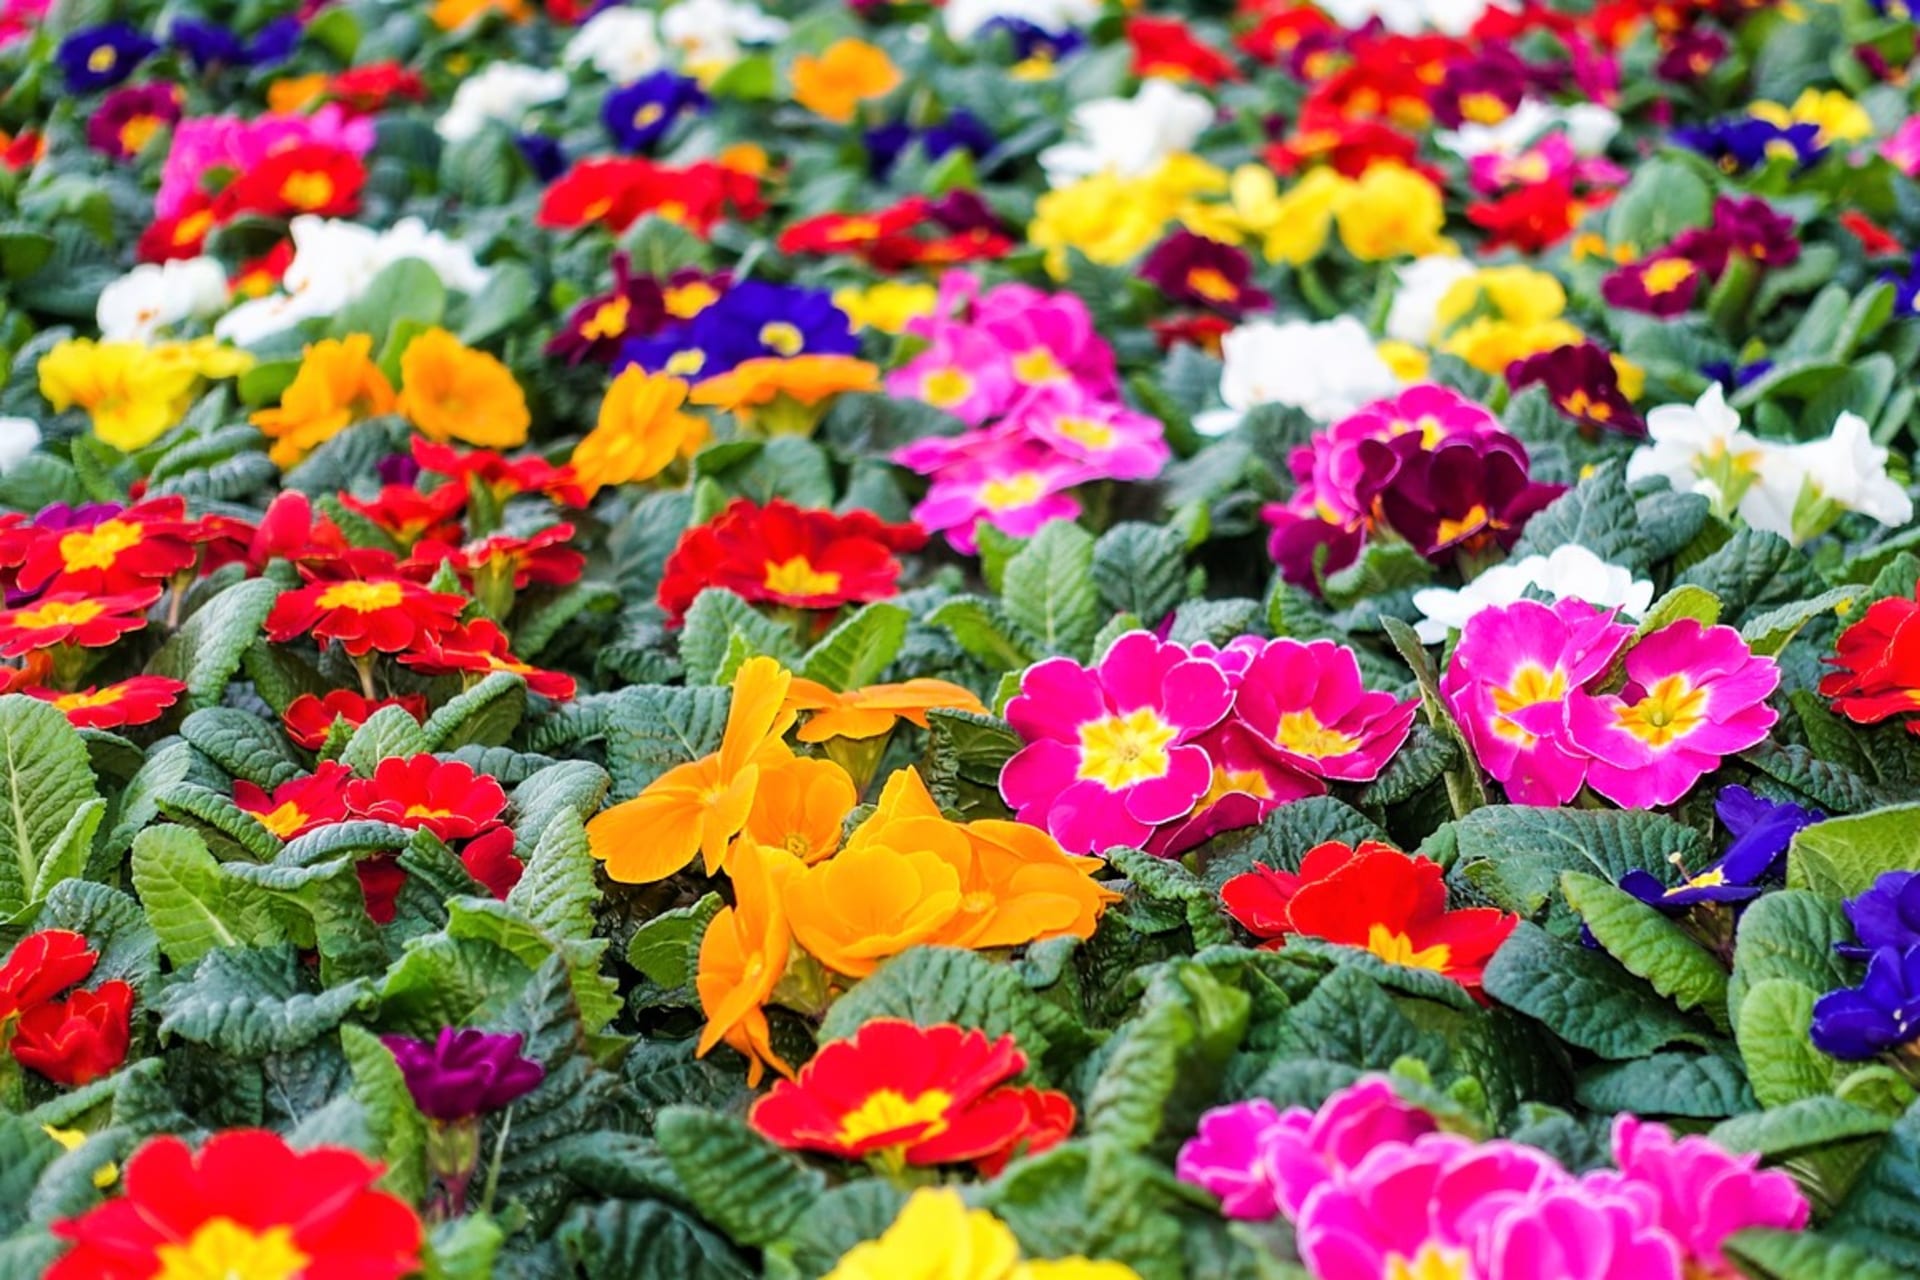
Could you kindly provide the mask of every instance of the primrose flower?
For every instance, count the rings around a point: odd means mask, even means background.
[[[702,1058],[721,1042],[730,1045],[747,1059],[749,1085],[757,1088],[769,1064],[786,1077],[794,1073],[773,1048],[765,1007],[786,970],[794,939],[783,902],[787,879],[800,868],[800,861],[789,853],[744,839],[733,849],[730,870],[735,902],[717,911],[701,938],[694,986],[707,1020],[695,1052]]]
[[[1075,384],[1032,392],[1020,401],[1017,408],[1003,421],[1003,429],[1012,434],[1025,433],[1109,479],[1140,480],[1156,478],[1170,456],[1161,423],[1150,416],[1093,396]]]
[[[1880,874],[1868,890],[1844,903],[1845,912],[1853,927],[1857,942],[1836,944],[1835,951],[1863,961],[1879,950],[1902,950],[1920,943],[1920,871],[1892,870]]]
[[[1833,700],[1834,711],[1856,723],[1871,724],[1920,710],[1920,601],[1910,597],[1892,597],[1871,603],[1863,616],[1839,635],[1834,656],[1826,661],[1837,669],[1821,677],[1819,693]],[[1920,734],[1920,718],[1903,721],[1910,732]]]
[[[796,735],[801,742],[822,743],[837,737],[858,740],[878,737],[890,732],[903,719],[923,729],[927,727],[927,713],[934,709],[956,709],[984,715],[988,709],[973,692],[946,681],[918,677],[896,684],[878,684],[837,692],[818,682],[796,677],[791,683],[787,699],[788,708],[809,713]]]
[[[313,581],[303,588],[280,595],[265,622],[267,639],[280,644],[310,632],[319,642],[338,641],[348,654],[360,659],[373,652],[398,653],[417,647],[422,636],[455,626],[468,601],[463,595],[435,592],[408,579],[388,578],[376,580],[350,579]]]
[[[107,729],[143,725],[159,719],[188,687],[182,682],[158,676],[140,675],[112,684],[67,693],[41,688],[30,688],[23,691],[29,696],[51,703],[63,712],[76,728]]]
[[[234,782],[234,801],[238,808],[253,815],[262,825],[282,840],[290,840],[326,825],[343,821],[349,816],[346,795],[347,784],[353,780],[352,769],[337,761],[320,761],[311,775],[289,779],[269,792],[247,779]]]
[[[353,816],[415,829],[426,829],[443,841],[465,840],[499,827],[508,800],[498,781],[457,760],[442,760],[427,752],[404,757],[392,756],[380,761],[371,777],[354,779],[345,785],[346,805]]]
[[[459,81],[450,105],[434,127],[443,140],[452,144],[478,135],[489,122],[498,121],[517,129],[531,108],[562,99],[569,89],[569,80],[564,72],[501,61],[489,64]]]
[[[121,83],[144,61],[158,51],[159,43],[125,22],[112,22],[75,31],[63,39],[54,54],[54,61],[62,71],[68,91],[75,95],[86,94]]]
[[[1846,512],[1862,512],[1886,527],[1900,527],[1911,521],[1915,508],[1904,487],[1889,476],[1887,469],[1889,451],[1873,442],[1867,423],[1855,413],[1842,412],[1827,439],[1787,445],[1765,443],[1758,471],[1758,480],[1739,503],[1739,514],[1750,526],[1777,534],[1798,546],[1827,529]]]
[[[1000,778],[1001,793],[1020,821],[1049,831],[1069,853],[1094,854],[1114,845],[1142,846],[1155,826],[1184,817],[1208,788],[1212,771],[1205,752],[1192,741],[1225,717],[1233,697],[1220,667],[1141,631],[1118,638],[1096,667],[1086,668],[1068,658],[1052,658],[1030,667],[1021,678],[1021,691],[1006,707],[1009,722],[1025,744],[1007,763]]]
[[[1577,693],[1568,700],[1565,723],[1572,743],[1592,757],[1586,779],[1596,792],[1626,807],[1652,808],[1676,802],[1725,757],[1762,742],[1778,715],[1765,703],[1780,681],[1780,670],[1772,658],[1753,656],[1734,628],[1702,626],[1696,619],[1682,619],[1640,640],[1625,655],[1626,685],[1618,694]]]
[[[924,498],[913,510],[914,521],[931,533],[942,533],[951,547],[968,555],[977,551],[977,524],[983,519],[1001,532],[1020,538],[1031,537],[1052,520],[1077,518],[1082,508],[1069,490],[1099,477],[1097,471],[1028,440],[987,446],[937,474]]]
[[[1109,172],[1123,178],[1144,178],[1176,154],[1187,152],[1214,118],[1214,105],[1164,79],[1147,78],[1132,98],[1104,98],[1082,103],[1073,109],[1070,132],[1082,140],[1059,143],[1041,153],[1040,162],[1052,186],[1057,188],[1084,177]]]
[[[58,412],[77,407],[88,412],[96,436],[118,449],[131,452],[154,442],[177,424],[184,413],[196,383],[197,372],[187,363],[166,359],[160,352],[136,342],[71,339],[60,343],[40,359],[37,369],[41,393]]]
[[[304,348],[298,373],[282,393],[278,407],[256,411],[249,420],[274,442],[268,457],[278,466],[290,469],[310,451],[357,421],[393,413],[397,404],[396,392],[372,357],[372,338],[366,334],[351,334],[342,339],[325,339]]]
[[[530,418],[523,391],[507,366],[490,354],[466,346],[447,330],[432,327],[409,341],[401,357],[402,386],[396,406],[424,435],[438,442],[454,440],[499,450],[526,443]]]
[[[1814,1003],[1811,1027],[1812,1044],[1824,1053],[1844,1061],[1862,1061],[1885,1053],[1910,1054],[1915,1041],[1920,1041],[1920,944],[1902,949],[1887,947],[1873,952],[1860,985],[1827,992]]]
[[[157,585],[145,589],[110,595],[66,591],[42,595],[29,604],[0,611],[0,656],[19,657],[31,651],[66,644],[87,648],[106,648],[130,632],[144,628],[148,621],[147,611],[161,594]]]
[[[625,152],[643,152],[651,150],[685,116],[698,113],[708,105],[708,98],[696,80],[665,70],[659,70],[610,93],[604,101],[601,114],[603,123],[617,146]]]
[[[833,609],[845,604],[894,596],[902,567],[896,553],[924,546],[926,534],[918,524],[889,524],[858,510],[845,515],[804,509],[777,498],[761,507],[744,498],[735,500],[712,521],[685,531],[666,561],[658,595],[672,625],[678,625],[702,589],[726,587],[751,602],[768,602],[796,609]]]
[[[1233,708],[1234,720],[1249,731],[1261,749],[1286,767],[1314,779],[1362,782],[1376,778],[1409,734],[1419,699],[1396,700],[1391,694],[1364,689],[1357,659],[1351,650],[1327,639],[1304,643],[1288,638],[1271,639],[1250,661],[1238,682]]]
[[[1634,577],[1632,571],[1605,561],[1580,544],[1564,544],[1545,556],[1536,554],[1489,567],[1460,589],[1428,588],[1414,592],[1413,603],[1424,616],[1416,626],[1416,634],[1427,645],[1444,641],[1450,631],[1463,631],[1470,620],[1486,609],[1513,604],[1535,590],[1556,600],[1573,599],[1635,619],[1642,617],[1651,605],[1654,589],[1652,582]]]
[[[1613,621],[1612,613],[1570,598],[1549,606],[1529,600],[1480,611],[1469,619],[1441,682],[1441,692],[1482,768],[1505,787],[1511,799],[1523,804],[1560,805],[1574,798],[1586,781],[1590,757],[1574,743],[1567,725],[1567,704],[1571,693],[1607,670],[1633,629]]]
[[[595,427],[575,447],[569,463],[579,484],[589,497],[608,485],[642,482],[656,477],[676,460],[703,444],[708,431],[703,420],[681,411],[688,397],[688,383],[670,376],[649,374],[639,366],[628,366],[608,386],[599,409]]]
[[[1359,320],[1344,316],[1323,322],[1255,320],[1239,326],[1222,339],[1224,365],[1219,393],[1228,410],[1201,413],[1194,424],[1203,434],[1216,435],[1231,429],[1249,409],[1272,402],[1301,410],[1316,421],[1331,422],[1352,414],[1368,403],[1394,393],[1401,383],[1375,349],[1373,340]]]
[[[1764,889],[1758,882],[1772,872],[1799,830],[1823,820],[1824,814],[1787,802],[1771,802],[1738,785],[1723,786],[1716,800],[1715,813],[1733,839],[1719,861],[1699,872],[1686,875],[1681,883],[1669,889],[1647,870],[1635,869],[1620,877],[1619,887],[1665,912],[1682,911],[1701,903],[1745,901],[1758,896]]]
[[[381,1041],[396,1058],[408,1089],[420,1111],[430,1119],[443,1122],[458,1121],[503,1109],[540,1085],[546,1073],[538,1063],[521,1056],[524,1039],[520,1034],[495,1033],[473,1028],[444,1027],[433,1042],[401,1036],[384,1036]]]

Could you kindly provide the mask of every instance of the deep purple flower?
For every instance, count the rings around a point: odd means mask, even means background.
[[[1674,83],[1689,84],[1705,77],[1726,55],[1728,46],[1724,37],[1717,32],[1703,28],[1693,28],[1674,35],[1670,46],[1656,65],[1656,75],[1661,79]]]
[[[720,298],[684,324],[671,326],[654,337],[631,340],[623,345],[616,369],[636,363],[652,372],[664,371],[686,378],[706,378],[725,373],[748,359],[805,355],[856,355],[860,347],[847,317],[832,301],[829,291],[748,279],[728,289]]]
[[[1431,99],[1437,123],[1453,130],[1468,122],[1488,123],[1507,118],[1531,90],[1546,94],[1557,88],[1563,77],[1556,71],[1529,63],[1505,44],[1492,44],[1470,59],[1459,59],[1447,68],[1443,81]]]
[[[398,1036],[384,1036],[381,1041],[393,1053],[416,1105],[430,1120],[457,1121],[500,1110],[537,1088],[545,1076],[544,1067],[519,1055],[524,1041],[522,1035],[487,1032],[475,1028],[443,1028],[434,1043]]]
[[[1889,948],[1874,952],[1862,985],[1829,992],[1815,1001],[1810,1036],[1816,1048],[1838,1059],[1852,1061],[1871,1058],[1883,1052],[1907,1046],[1920,1037],[1920,945],[1900,950]]]
[[[231,29],[218,23],[192,18],[175,18],[168,30],[169,43],[184,53],[195,68],[203,71],[224,66],[251,68],[273,65],[284,61],[292,55],[302,35],[302,25],[296,17],[283,17],[265,23],[250,41]]]
[[[1604,277],[1601,283],[1602,297],[1610,306],[1660,317],[1677,316],[1691,309],[1702,283],[1702,269],[1687,257],[1669,249],[1617,268]]]
[[[1717,279],[1737,254],[1764,268],[1784,267],[1797,260],[1801,251],[1793,218],[1774,211],[1763,197],[1737,199],[1721,196],[1715,200],[1712,223],[1707,228],[1695,228],[1684,232],[1674,240],[1668,252],[1691,262],[1706,276]]]
[[[993,130],[977,117],[964,110],[955,110],[940,123],[923,127],[916,127],[904,121],[893,122],[868,131],[865,135],[870,170],[877,177],[885,179],[902,155],[917,141],[927,161],[937,160],[956,150],[962,150],[976,158],[990,153],[998,142]]]
[[[124,22],[111,22],[76,31],[62,41],[55,54],[55,60],[61,68],[66,86],[70,92],[77,94],[89,93],[119,84],[160,47],[144,33]]]
[[[517,134],[514,140],[517,148],[538,181],[544,185],[552,182],[567,170],[570,162],[559,140],[540,134]]]
[[[1763,165],[1775,155],[1791,157],[1801,169],[1813,164],[1826,152],[1818,140],[1819,126],[1810,122],[1783,127],[1768,121],[1749,117],[1736,117],[1674,130],[1671,136],[1673,141],[1712,160],[1726,173],[1739,173]]]
[[[1773,362],[1762,359],[1735,366],[1731,361],[1713,361],[1703,364],[1700,370],[1702,374],[1720,383],[1730,391],[1742,388],[1763,376],[1773,368]]]
[[[1845,902],[1844,907],[1858,942],[1836,944],[1835,951],[1850,957],[1864,959],[1883,949],[1903,950],[1920,944],[1920,871],[1892,870],[1881,874],[1866,892]]]
[[[603,103],[601,115],[603,124],[617,147],[628,152],[646,152],[661,140],[683,116],[704,110],[710,101],[698,81],[669,70],[662,69],[609,93]]]
[[[1174,232],[1154,248],[1138,270],[1141,278],[1156,286],[1171,303],[1202,308],[1236,318],[1248,311],[1265,309],[1271,305],[1270,295],[1252,285],[1252,264],[1247,254],[1235,247],[1196,234],[1183,228]]]
[[[975,191],[956,189],[929,201],[926,207],[929,216],[952,234],[961,235],[976,232],[1004,234],[1006,229],[1002,220]]]
[[[1584,435],[1591,437],[1598,431],[1612,431],[1631,436],[1645,436],[1645,423],[1621,389],[1617,370],[1608,352],[1589,340],[1535,354],[1512,363],[1505,373],[1510,386],[1517,389],[1536,383],[1543,385],[1556,409],[1582,426]]]
[[[549,341],[546,354],[561,357],[573,365],[589,358],[604,363],[611,363],[628,340],[656,335],[669,321],[664,292],[659,282],[653,277],[632,275],[628,255],[617,251],[611,259],[615,282],[611,290],[585,299],[575,307],[562,330]]]
[[[34,528],[45,530],[68,530],[93,527],[122,513],[125,509],[121,504],[110,502],[87,503],[76,507],[62,502],[56,502],[43,507],[31,521]]]
[[[1799,830],[1823,820],[1824,814],[1787,802],[1770,801],[1739,785],[1723,786],[1716,800],[1716,815],[1733,838],[1722,857],[1711,866],[1669,889],[1648,871],[1636,869],[1621,877],[1619,887],[1662,911],[1680,912],[1698,903],[1745,901],[1759,895],[1764,888],[1758,883],[1772,872]]]
[[[1460,551],[1481,551],[1493,546],[1512,547],[1529,518],[1563,492],[1565,487],[1531,481],[1527,452],[1520,442],[1500,430],[1445,438],[1428,447],[1418,432],[1408,432],[1389,439],[1364,441],[1358,446],[1363,475],[1358,490],[1391,528],[1430,560],[1442,564]]]
[[[172,84],[157,83],[118,89],[109,95],[87,122],[87,137],[90,147],[114,159],[126,159],[139,153],[156,133],[178,121],[182,114],[180,90]]]
[[[1024,19],[1000,15],[982,25],[974,39],[981,41],[990,40],[996,32],[1004,33],[1011,38],[1015,60],[1024,61],[1036,58],[1057,62],[1082,47],[1086,42],[1084,34],[1070,27],[1055,31]]]
[[[389,454],[376,462],[376,473],[383,486],[412,486],[423,470],[418,461],[410,454]]]
[[[1881,274],[1880,279],[1893,285],[1895,289],[1895,314],[1899,316],[1909,316],[1920,314],[1920,255],[1916,255],[1904,277],[1888,273]]]

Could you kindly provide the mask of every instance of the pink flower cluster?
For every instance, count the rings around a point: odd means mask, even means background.
[[[1529,600],[1481,611],[1469,620],[1441,682],[1441,692],[1481,765],[1519,804],[1564,805],[1586,786],[1624,807],[1650,808],[1675,803],[1726,757],[1762,742],[1777,717],[1766,701],[1781,680],[1773,659],[1753,655],[1734,629],[1682,618],[1632,643],[1635,632],[1608,612],[1572,598],[1549,605]],[[1620,661],[1625,683],[1611,689],[1606,678]]]
[[[1364,688],[1353,652],[1332,642],[1240,637],[1222,649],[1202,643],[1183,647],[1139,630],[1120,637],[1093,668],[1062,657],[1030,666],[1005,714],[1025,744],[1002,769],[1000,791],[1019,821],[1048,830],[1069,852],[1091,854],[1122,845],[1172,856],[1222,831],[1253,824],[1284,802],[1325,793],[1330,781],[1365,782],[1377,777],[1407,736],[1417,704]]]
[[[1447,563],[1459,553],[1513,545],[1528,519],[1564,489],[1531,481],[1529,454],[1485,407],[1444,386],[1420,385],[1363,408],[1316,435],[1288,457],[1296,489],[1287,502],[1266,506],[1262,516],[1273,528],[1268,548],[1286,581],[1317,590],[1320,578],[1353,563],[1370,533],[1400,538],[1435,563]]]
[[[1315,1280],[1377,1280],[1384,1276],[1448,1276],[1466,1280],[1733,1280],[1739,1274],[1721,1250],[1726,1237],[1749,1226],[1801,1230],[1808,1220],[1809,1204],[1787,1173],[1758,1170],[1758,1155],[1733,1155],[1699,1135],[1676,1139],[1666,1128],[1623,1113],[1613,1123],[1612,1148],[1616,1168],[1574,1176],[1539,1149],[1504,1140],[1481,1142],[1439,1130],[1431,1115],[1400,1100],[1384,1077],[1369,1077],[1334,1095],[1315,1112],[1296,1107],[1281,1112],[1262,1100],[1238,1103],[1209,1112],[1178,1156],[1178,1177],[1219,1196],[1225,1216],[1258,1221],[1282,1215],[1294,1224],[1300,1257]]]
[[[1472,157],[1469,163],[1470,179],[1477,190],[1495,195],[1514,186],[1528,187],[1546,183],[1611,187],[1627,182],[1628,172],[1602,158],[1585,158],[1578,155],[1565,133],[1554,132],[1517,154],[1508,154],[1495,150]]]
[[[365,157],[375,143],[373,118],[348,116],[337,104],[330,104],[309,115],[265,115],[249,120],[234,116],[210,116],[185,119],[176,126],[168,155],[164,163],[155,205],[156,216],[162,220],[177,217],[200,189],[203,176],[218,169],[244,175],[274,153],[296,146],[319,145]]]
[[[1052,519],[1077,517],[1081,509],[1070,489],[1098,479],[1139,480],[1155,477],[1170,456],[1159,421],[1121,403],[1112,350],[1097,333],[1083,301],[1070,293],[1054,294],[1012,283],[981,292],[973,275],[951,271],[942,280],[939,306],[933,315],[913,320],[907,329],[930,345],[886,380],[889,394],[925,402],[954,414],[973,428],[957,436],[919,440],[895,452],[893,461],[933,479],[928,494],[913,513],[918,524],[943,533],[954,548],[971,554],[980,518],[1013,536],[1027,536]]]

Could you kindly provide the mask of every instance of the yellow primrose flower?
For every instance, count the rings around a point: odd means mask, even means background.
[[[1503,373],[1512,362],[1540,352],[1580,342],[1586,335],[1570,322],[1556,319],[1534,324],[1521,324],[1482,315],[1449,334],[1439,348],[1441,352],[1457,356],[1482,372]]]
[[[1313,259],[1323,252],[1335,218],[1353,197],[1355,184],[1332,169],[1323,167],[1310,170],[1279,200],[1277,218],[1264,232],[1262,248],[1269,261],[1300,265]]]
[[[1519,325],[1533,325],[1556,319],[1564,313],[1567,300],[1564,288],[1555,276],[1522,266],[1506,266],[1482,269],[1457,281],[1443,294],[1437,309],[1439,327],[1449,328],[1482,304],[1498,313],[1499,318]]]
[[[915,1192],[879,1239],[858,1245],[844,1256],[825,1280],[1007,1280],[1018,1259],[1018,1244],[1010,1229],[985,1210],[968,1210],[958,1191],[925,1187]]]
[[[1377,163],[1371,166],[1339,203],[1334,213],[1341,241],[1352,254],[1363,261],[1380,261],[1404,256],[1417,257],[1453,251],[1453,244],[1442,235],[1446,215],[1440,190],[1423,175],[1396,163]]]
[[[1413,344],[1396,340],[1387,340],[1376,344],[1377,353],[1393,374],[1404,383],[1414,383],[1426,380],[1430,363],[1427,353]]]
[[[185,342],[168,342],[155,345],[154,352],[160,359],[185,366],[201,377],[213,380],[221,380],[241,376],[253,368],[257,360],[250,353],[224,344],[214,337],[205,336]]]
[[[163,357],[142,344],[133,342],[95,342],[89,339],[72,339],[56,345],[37,365],[40,392],[57,412],[77,406],[89,413],[96,436],[121,451],[133,451],[153,442],[178,423],[190,402],[197,375],[191,364]]]
[[[847,287],[835,291],[832,297],[834,304],[847,315],[854,329],[871,329],[890,334],[902,333],[910,320],[931,314],[937,305],[938,292],[931,284],[886,280],[865,288]]]
[[[1630,401],[1638,401],[1644,393],[1645,389],[1646,374],[1643,368],[1617,354],[1612,354],[1609,358],[1615,371],[1621,393]]]
[[[794,101],[816,114],[841,123],[852,121],[860,103],[886,96],[902,82],[902,74],[882,49],[859,39],[845,38],[835,42],[817,57],[803,54],[795,58],[790,72]]]
[[[1025,1262],[1014,1269],[1008,1280],[1139,1280],[1138,1274],[1131,1268],[1119,1262],[1078,1258]]]
[[[42,1125],[43,1132],[70,1153],[83,1145],[90,1135],[80,1129],[64,1129],[49,1125]],[[104,1189],[111,1186],[120,1177],[117,1163],[107,1162],[94,1171],[92,1178],[94,1187]]]
[[[1809,87],[1803,91],[1790,107],[1767,101],[1755,102],[1749,109],[1749,115],[1783,128],[1796,124],[1811,123],[1819,126],[1818,142],[1823,145],[1862,140],[1873,136],[1873,123],[1868,113],[1846,94],[1840,90],[1821,91]]]

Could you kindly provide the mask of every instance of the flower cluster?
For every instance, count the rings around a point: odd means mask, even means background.
[[[1831,662],[1837,669],[1821,678],[1818,692],[1833,701],[1834,710],[1855,723],[1875,724],[1920,711],[1920,649],[1916,649],[1915,638],[1920,636],[1920,601],[1902,596],[1877,600],[1839,636]],[[1909,731],[1920,735],[1920,717],[1899,720]]]
[[[82,935],[66,930],[41,930],[22,939],[0,961],[0,1045],[15,1062],[62,1086],[82,1086],[118,1069],[127,1057],[130,1040],[134,991],[127,981],[114,977],[90,989],[74,989],[94,972],[100,956]]]
[[[1565,805],[1586,786],[1621,805],[1652,807],[1675,803],[1725,757],[1758,744],[1778,717],[1766,702],[1782,678],[1774,660],[1753,654],[1735,630],[1685,617],[1640,636],[1605,610],[1569,597],[1551,606],[1528,600],[1482,611],[1469,620],[1441,681],[1441,692],[1480,764],[1518,804]]]
[[[1806,1223],[1811,1206],[1786,1173],[1758,1170],[1758,1155],[1733,1155],[1702,1136],[1675,1137],[1666,1127],[1622,1114],[1612,1123],[1613,1168],[1574,1175],[1541,1150],[1503,1139],[1480,1141],[1442,1130],[1431,1114],[1398,1098],[1387,1078],[1375,1076],[1337,1092],[1315,1111],[1295,1106],[1282,1112],[1260,1100],[1210,1111],[1179,1155],[1180,1177],[1220,1197],[1223,1213],[1242,1219],[1286,1218],[1295,1229],[1301,1259],[1318,1280],[1368,1280],[1377,1276],[1436,1274],[1513,1277],[1517,1280],[1601,1280],[1628,1275],[1656,1280],[1733,1280],[1739,1273],[1721,1248],[1731,1234],[1754,1225],[1797,1230]]]
[[[1007,761],[999,790],[1019,821],[1044,829],[1072,853],[1096,854],[1115,846],[1143,847],[1165,855],[1176,854],[1222,831],[1251,824],[1287,801],[1325,793],[1330,782],[1365,782],[1377,777],[1409,732],[1417,702],[1365,689],[1353,653],[1332,642],[1244,637],[1223,648],[1181,646],[1133,631],[1117,639],[1094,668],[1056,657],[1027,668],[1005,714],[1025,745]]]
[[[1811,1032],[1814,1045],[1837,1059],[1859,1061],[1883,1056],[1910,1079],[1914,1077],[1916,1041],[1920,1041],[1920,873],[1901,870],[1882,873],[1867,891],[1843,903],[1856,941],[1836,945],[1836,949],[1867,963],[1860,983],[1823,994],[1814,1005]]]

